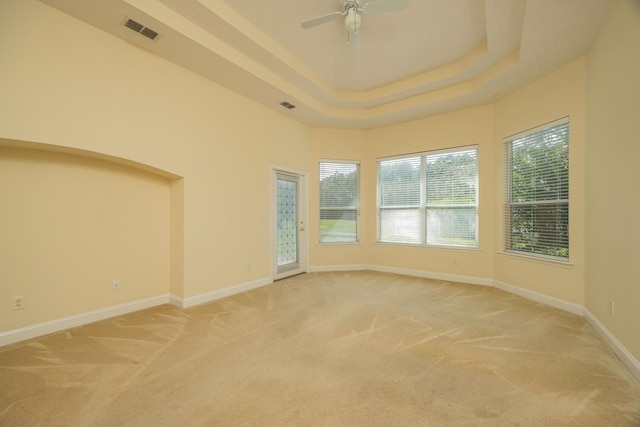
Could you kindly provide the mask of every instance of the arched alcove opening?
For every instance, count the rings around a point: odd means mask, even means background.
[[[12,330],[97,311],[108,311],[115,307],[147,301],[151,305],[169,301],[169,293],[182,298],[183,274],[183,177],[142,164],[93,152],[22,141],[0,140],[0,196],[3,207],[0,211],[0,233],[2,237],[0,279],[0,301],[10,301],[15,297],[24,297],[24,308],[14,311],[8,302],[0,312],[0,322],[5,330]]]

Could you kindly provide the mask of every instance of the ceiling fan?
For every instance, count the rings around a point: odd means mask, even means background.
[[[316,17],[302,22],[301,27],[307,29],[345,16],[344,20],[345,26],[348,32],[348,43],[354,51],[360,47],[361,42],[360,35],[360,29],[361,19],[360,14],[380,13],[398,11],[403,9],[408,5],[408,0],[376,0],[365,3],[361,0],[342,0],[343,10]]]

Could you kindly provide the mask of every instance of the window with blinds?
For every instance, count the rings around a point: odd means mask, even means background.
[[[320,161],[320,226],[319,239],[320,243],[351,243],[359,241],[359,163],[355,162],[329,161]]]
[[[417,244],[435,246],[477,247],[477,217],[478,187],[477,146],[423,153],[410,156],[378,160],[378,241],[383,242]]]
[[[534,256],[558,258],[564,260],[569,259],[569,119],[562,119],[504,140],[505,165],[505,214],[505,250]]]

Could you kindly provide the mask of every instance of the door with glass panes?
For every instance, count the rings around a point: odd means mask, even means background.
[[[304,258],[304,239],[305,225],[302,213],[302,175],[276,169],[275,174],[275,250],[275,278],[278,279],[303,272]]]

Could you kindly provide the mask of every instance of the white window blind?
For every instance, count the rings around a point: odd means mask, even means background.
[[[381,159],[378,164],[379,170],[378,192],[379,228],[379,241],[444,246],[477,247],[477,146],[425,153],[415,156],[390,159]]]
[[[476,226],[477,208],[477,153],[476,149],[457,151],[458,152],[426,155],[426,174],[427,244],[434,245],[469,246],[477,246]]]
[[[379,217],[379,237],[381,241],[392,242],[421,243],[421,236],[421,172],[421,157],[415,157],[379,161],[379,198],[380,202]]]
[[[355,162],[322,161],[320,165],[320,225],[319,242],[324,243],[342,243],[359,241],[359,229],[358,225],[359,203],[359,164]]]
[[[532,255],[568,259],[569,255],[569,123],[567,119],[563,119],[505,140],[505,250]]]

